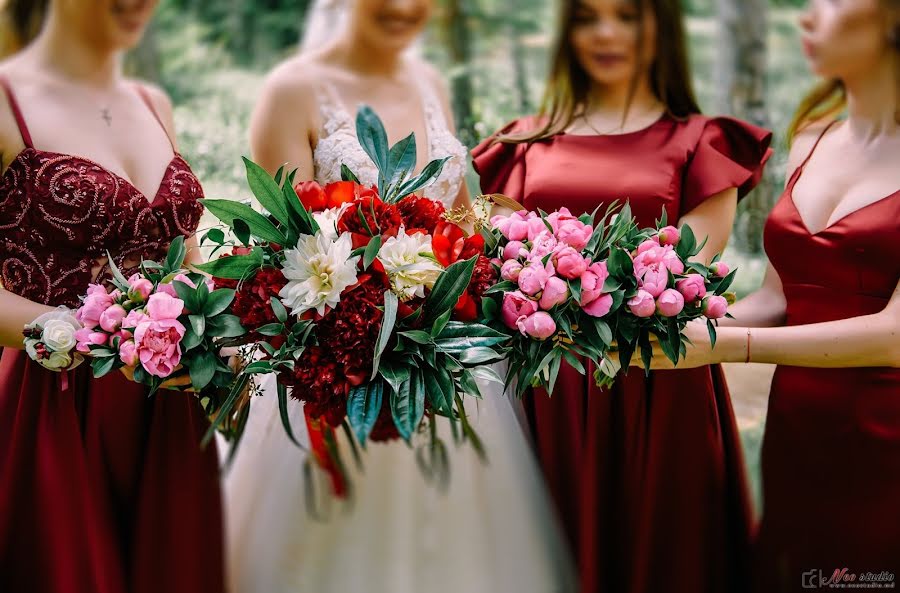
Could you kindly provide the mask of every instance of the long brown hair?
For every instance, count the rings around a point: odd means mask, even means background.
[[[650,67],[650,79],[652,92],[665,106],[668,113],[675,118],[683,118],[700,111],[691,80],[684,23],[680,0],[634,0],[638,13],[638,21],[642,24],[639,30],[638,45],[642,45],[644,34],[644,10],[652,10],[657,23],[655,44],[656,55]],[[537,141],[557,134],[569,127],[588,100],[591,87],[591,79],[576,57],[570,38],[579,0],[562,0],[558,31],[552,54],[551,68],[538,117],[543,124],[539,129],[522,134],[499,137],[498,141],[516,143]],[[636,78],[631,84],[632,97],[639,82]]]
[[[842,81],[834,79],[824,81],[814,88],[801,102],[792,120],[787,133],[788,142],[792,143],[797,134],[808,126],[825,119],[838,117],[847,107],[847,99],[846,90]],[[898,102],[895,108],[895,119],[900,124],[900,20],[896,20],[900,14],[900,0],[882,0],[882,4],[887,11],[894,11],[895,22],[889,35],[889,41],[895,52],[895,80],[896,90],[895,97]]]
[[[0,11],[0,56],[6,56],[18,51],[31,42],[40,31],[49,2],[49,0],[5,0]]]

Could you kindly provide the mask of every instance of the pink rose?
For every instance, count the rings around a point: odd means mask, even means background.
[[[726,313],[727,313],[728,303],[725,297],[716,295],[711,295],[704,298],[702,302],[702,313],[709,319],[717,319],[725,317]]]
[[[175,319],[182,314],[184,307],[184,302],[165,293],[157,293],[150,296],[146,308],[146,314],[153,320],[157,321]]]
[[[556,252],[553,259],[557,273],[567,279],[575,279],[580,277],[588,267],[588,262],[581,254],[570,246],[566,246]]]
[[[501,310],[501,316],[504,323],[511,329],[518,329],[517,322],[520,318],[534,314],[538,309],[538,305],[536,301],[528,298],[522,293],[518,291],[505,293]]]
[[[128,340],[121,343],[119,347],[119,356],[121,361],[128,367],[135,367],[139,359],[137,347],[133,340]]]
[[[503,260],[515,260],[521,257],[527,256],[528,252],[524,244],[520,241],[511,241],[504,247],[503,254]]]
[[[678,244],[680,240],[680,232],[675,226],[666,226],[658,232],[659,243],[662,245],[667,245],[674,246]]]
[[[144,369],[150,374],[161,378],[165,378],[171,375],[180,362],[181,358],[180,342],[186,332],[183,325],[175,319],[167,318],[157,320],[153,319],[151,313],[151,320],[145,321],[135,329],[134,338],[139,359]]]
[[[564,243],[579,251],[583,250],[589,241],[594,231],[593,227],[587,225],[576,219],[560,221],[556,235],[559,240]]]
[[[99,321],[100,326],[104,331],[112,333],[118,330],[127,313],[124,308],[120,305],[115,304],[106,309],[101,315]]]
[[[135,274],[128,279],[129,287],[128,298],[135,302],[142,303],[147,299],[153,290],[153,283],[139,274]]]
[[[662,315],[666,317],[675,317],[684,309],[684,298],[680,292],[674,289],[667,289],[658,297],[656,305],[657,311]]]
[[[603,294],[598,297],[586,305],[582,307],[585,313],[593,317],[602,317],[608,314],[610,311],[614,302],[613,296],[610,294]]]
[[[651,294],[655,298],[662,294],[667,287],[668,283],[668,272],[664,267],[657,264],[653,264],[645,270],[643,276],[639,278],[638,284],[640,288]]]
[[[539,302],[540,308],[546,310],[550,310],[555,306],[563,303],[569,298],[569,288],[567,282],[556,276],[552,276],[547,281]]]
[[[603,295],[603,287],[609,275],[608,273],[606,261],[593,263],[581,276],[581,305],[583,307],[591,303]]]
[[[653,295],[644,290],[638,290],[637,296],[627,301],[628,309],[637,317],[644,318],[652,316],[655,313],[656,305]]]
[[[544,289],[547,281],[553,274],[552,266],[548,263],[546,266],[541,264],[539,260],[532,260],[521,271],[519,275],[518,282],[519,287],[524,294],[531,296],[536,295]]]
[[[502,279],[509,281],[516,282],[523,268],[522,264],[514,259],[511,259],[503,263],[500,273]]]
[[[714,275],[720,277],[724,277],[728,275],[730,271],[729,265],[725,262],[719,261],[711,265],[709,269]]]
[[[553,335],[556,331],[556,324],[552,317],[543,311],[539,311],[526,318],[520,318],[517,324],[519,331],[523,334],[539,340],[543,340]]]
[[[706,294],[705,278],[700,274],[692,273],[683,278],[676,281],[676,288],[683,296],[686,302],[693,302],[700,298],[703,298]]]

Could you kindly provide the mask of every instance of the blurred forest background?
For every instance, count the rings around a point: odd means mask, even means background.
[[[162,0],[157,16],[141,46],[128,57],[131,72],[161,84],[174,98],[181,149],[203,181],[208,197],[245,199],[244,170],[239,156],[248,154],[247,128],[250,112],[265,73],[278,61],[297,50],[310,0]],[[695,85],[706,114],[731,114],[776,131],[776,156],[770,164],[765,182],[741,204],[727,259],[741,269],[735,289],[743,294],[758,286],[765,267],[761,242],[763,222],[783,186],[786,151],[783,133],[800,98],[813,83],[803,60],[796,22],[805,0],[685,0]],[[453,106],[462,141],[471,147],[506,121],[535,110],[539,104],[556,18],[555,4],[546,0],[437,0],[438,11],[422,45],[423,52],[445,75],[452,91]],[[771,369],[740,365],[728,370],[752,476],[758,476],[758,453]],[[469,173],[473,191],[477,191],[477,178]]]

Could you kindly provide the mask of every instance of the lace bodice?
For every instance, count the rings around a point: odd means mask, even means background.
[[[313,154],[315,180],[321,184],[341,180],[341,165],[345,164],[355,173],[364,185],[377,185],[377,168],[359,145],[355,130],[355,120],[340,101],[333,87],[323,84],[318,91],[321,119],[318,141]],[[427,160],[449,157],[438,179],[423,191],[426,198],[443,203],[448,208],[452,206],[464,182],[468,151],[459,140],[451,133],[439,100],[432,89],[423,83],[419,85],[425,119],[428,150]]]
[[[11,163],[0,179],[0,280],[6,290],[34,301],[51,305],[77,306],[89,283],[110,279],[107,264],[96,270],[108,252],[127,276],[142,259],[161,261],[174,237],[193,235],[204,210],[198,199],[203,197],[200,183],[177,152],[168,164],[155,196],[146,196],[127,180],[92,161],[78,156],[40,150],[33,147],[27,128],[6,80],[0,80],[6,90],[26,147]]]

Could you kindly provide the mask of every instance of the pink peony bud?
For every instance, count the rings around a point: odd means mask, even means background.
[[[127,296],[132,301],[139,303],[145,302],[153,290],[153,283],[139,274],[134,274],[129,280],[129,288]]]
[[[668,283],[668,273],[665,268],[654,264],[654,265],[644,271],[643,277],[639,279],[638,283],[639,287],[649,293],[655,298],[662,294],[667,287]]]
[[[544,310],[550,310],[555,306],[566,302],[569,296],[569,288],[566,281],[556,276],[552,276],[547,281],[539,302],[540,308]]]
[[[655,236],[646,240],[639,245],[636,252],[638,255],[650,250],[660,248],[659,237]]]
[[[549,263],[545,266],[536,260],[532,260],[521,270],[518,280],[518,284],[521,291],[525,294],[531,296],[535,296],[543,290],[547,281],[552,274],[552,268]]]
[[[587,314],[593,317],[602,317],[608,314],[610,311],[614,302],[613,296],[610,294],[602,294],[583,307],[583,311]]]
[[[112,305],[101,314],[99,321],[100,326],[104,331],[112,333],[118,330],[127,313],[121,305]]]
[[[511,241],[504,247],[503,254],[503,260],[515,260],[527,256],[528,252],[524,244],[520,241]]]
[[[652,316],[655,313],[656,305],[654,297],[648,292],[644,290],[638,290],[637,296],[627,301],[628,309],[637,317],[644,318]]]
[[[562,242],[579,251],[583,250],[589,241],[593,233],[593,227],[585,224],[576,219],[560,220],[556,233],[556,237]]]
[[[542,218],[539,217],[533,218],[527,221],[528,228],[527,233],[527,237],[529,241],[532,241],[544,232],[549,232],[547,225]]]
[[[702,302],[702,311],[705,316],[710,319],[717,319],[725,317],[726,313],[727,313],[728,303],[725,297],[715,295],[711,295],[704,298]]]
[[[720,277],[724,277],[728,275],[730,271],[729,265],[724,262],[720,261],[712,264],[709,269],[713,275]]]
[[[533,314],[538,311],[538,303],[529,298],[519,291],[505,293],[501,309],[501,316],[504,323],[511,329],[518,329],[517,322],[521,317],[526,317]]]
[[[680,240],[680,232],[675,226],[667,226],[659,231],[658,236],[660,245],[665,245],[676,246]]]
[[[556,323],[550,315],[542,311],[539,311],[526,318],[520,318],[517,324],[520,332],[524,335],[540,340],[544,340],[553,335],[556,331]]]
[[[556,271],[560,276],[569,279],[574,279],[578,278],[587,270],[589,263],[580,253],[571,247],[567,246],[557,251],[553,258]]]
[[[692,273],[683,278],[676,281],[676,288],[682,295],[687,302],[693,302],[700,298],[703,298],[706,294],[706,289],[704,277],[700,274]]]
[[[184,302],[165,293],[157,293],[150,296],[146,308],[146,313],[152,320],[158,320],[175,319],[182,314],[184,307]]]
[[[675,317],[684,309],[684,298],[680,292],[674,289],[667,289],[661,294],[657,300],[656,307],[657,311],[662,315],[666,317]]]
[[[121,343],[119,347],[119,355],[120,359],[126,366],[133,367],[137,365],[139,358],[136,343],[132,340],[128,340]]]
[[[584,307],[600,297],[603,293],[603,287],[609,275],[608,273],[606,261],[591,264],[581,277],[581,305]]]
[[[664,254],[662,260],[664,266],[675,275],[679,275],[683,274],[685,270],[684,263],[671,246],[667,246]]]
[[[523,264],[513,259],[511,259],[503,263],[500,273],[502,279],[508,281],[517,282],[520,274],[523,268]]]

